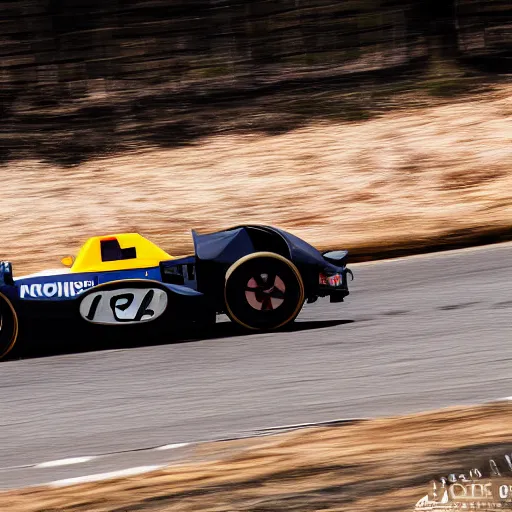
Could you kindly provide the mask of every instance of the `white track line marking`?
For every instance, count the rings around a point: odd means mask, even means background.
[[[155,448],[155,450],[161,451],[175,449],[188,446],[192,443],[176,443],[174,444],[169,444],[165,445]]]
[[[87,476],[65,479],[51,482],[47,485],[50,487],[61,487],[78,484],[95,482],[103,480],[133,476],[153,471],[164,468],[164,465],[154,465],[152,466],[143,466],[130,468],[122,470],[105,473],[88,475]]]
[[[118,478],[133,476],[165,468],[169,466],[167,463],[162,465],[140,466],[112,472],[95,474],[85,476],[66,479],[40,484],[36,486],[45,486],[54,488]],[[321,422],[304,423],[298,424],[273,427],[262,429],[250,435],[244,435],[226,439],[203,441],[196,443],[175,443],[149,449],[147,450],[168,450],[188,446],[194,444],[200,444],[248,438],[261,436],[263,434],[270,433],[274,430],[287,429],[299,429],[317,426],[329,426],[330,423],[337,423],[341,426],[346,422],[350,424],[350,422],[365,421],[373,419],[369,417],[367,418],[359,418],[339,419]],[[100,458],[102,456],[90,456],[88,457],[77,457],[51,461],[33,465],[22,466],[7,468],[0,468],[2,470],[7,470],[27,468],[48,468],[87,462],[94,459]],[[490,404],[502,401],[512,401],[512,396],[501,398],[470,405],[471,406]]]
[[[49,461],[34,465],[35,468],[49,468],[63,466],[83,463],[88,462],[98,457],[94,456],[87,456],[83,457],[78,457]]]

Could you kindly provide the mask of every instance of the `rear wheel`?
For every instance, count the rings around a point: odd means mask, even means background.
[[[0,295],[0,360],[9,353],[15,345],[18,334],[18,319],[14,308],[8,298],[1,294]]]
[[[293,263],[281,255],[269,252],[257,252],[244,257],[233,264],[226,273],[225,292],[225,302],[228,315],[232,320],[246,328],[254,330],[270,330],[279,328],[293,321],[300,311],[304,302],[304,286],[300,273]]]

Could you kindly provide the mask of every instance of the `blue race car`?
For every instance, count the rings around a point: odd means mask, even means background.
[[[217,313],[226,313],[232,321],[250,330],[275,330],[288,324],[296,318],[305,301],[314,302],[319,297],[329,296],[331,302],[341,302],[348,294],[347,277],[353,273],[346,267],[347,251],[331,251],[323,254],[299,238],[282,230],[268,226],[246,225],[210,234],[199,234],[192,232],[195,250],[194,256],[174,258],[138,233],[130,233],[93,237],[84,244],[76,258],[66,257],[62,261],[68,268],[45,271],[14,279],[11,262],[0,262],[0,358],[8,354],[24,334],[49,335],[63,333],[71,339],[79,333],[86,336],[95,336],[116,332],[168,332],[189,324],[204,326],[215,324]]]

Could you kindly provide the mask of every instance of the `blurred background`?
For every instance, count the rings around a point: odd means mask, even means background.
[[[204,0],[157,0],[149,1],[92,0],[23,0],[1,3],[2,37],[0,44],[1,114],[5,130],[0,151],[2,161],[28,156],[71,165],[105,152],[145,144],[168,147],[189,142],[197,137],[232,130],[264,130],[272,133],[288,130],[314,118],[364,119],[385,99],[379,97],[406,87],[420,86],[437,95],[452,95],[470,87],[482,86],[479,75],[507,71],[511,62],[512,45],[511,4],[505,0],[405,0],[401,1],[367,0],[334,1],[314,0]],[[246,109],[249,102],[254,105],[248,115],[233,119],[233,112],[222,111],[228,101]],[[324,93],[314,105],[308,100],[310,93]],[[331,97],[342,90],[356,95]],[[255,101],[262,96],[269,96],[269,103]]]
[[[189,251],[188,228],[217,229],[242,221],[276,223],[325,246],[328,233],[344,233],[330,240],[368,256],[385,247],[436,246],[448,237],[493,240],[507,235],[511,217],[507,161],[510,155],[510,70],[512,47],[512,6],[507,0],[352,0],[348,1],[300,0],[150,0],[20,0],[0,3],[1,36],[0,43],[0,178],[10,185],[1,192],[5,256],[33,267],[21,254],[29,247],[51,262],[97,232],[139,230],[176,253]],[[34,216],[56,235],[53,245],[34,228]]]

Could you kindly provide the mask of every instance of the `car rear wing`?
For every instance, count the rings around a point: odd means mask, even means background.
[[[323,253],[322,255],[326,261],[334,265],[341,267],[346,265],[348,256],[348,250],[336,250],[334,251],[328,251]]]

